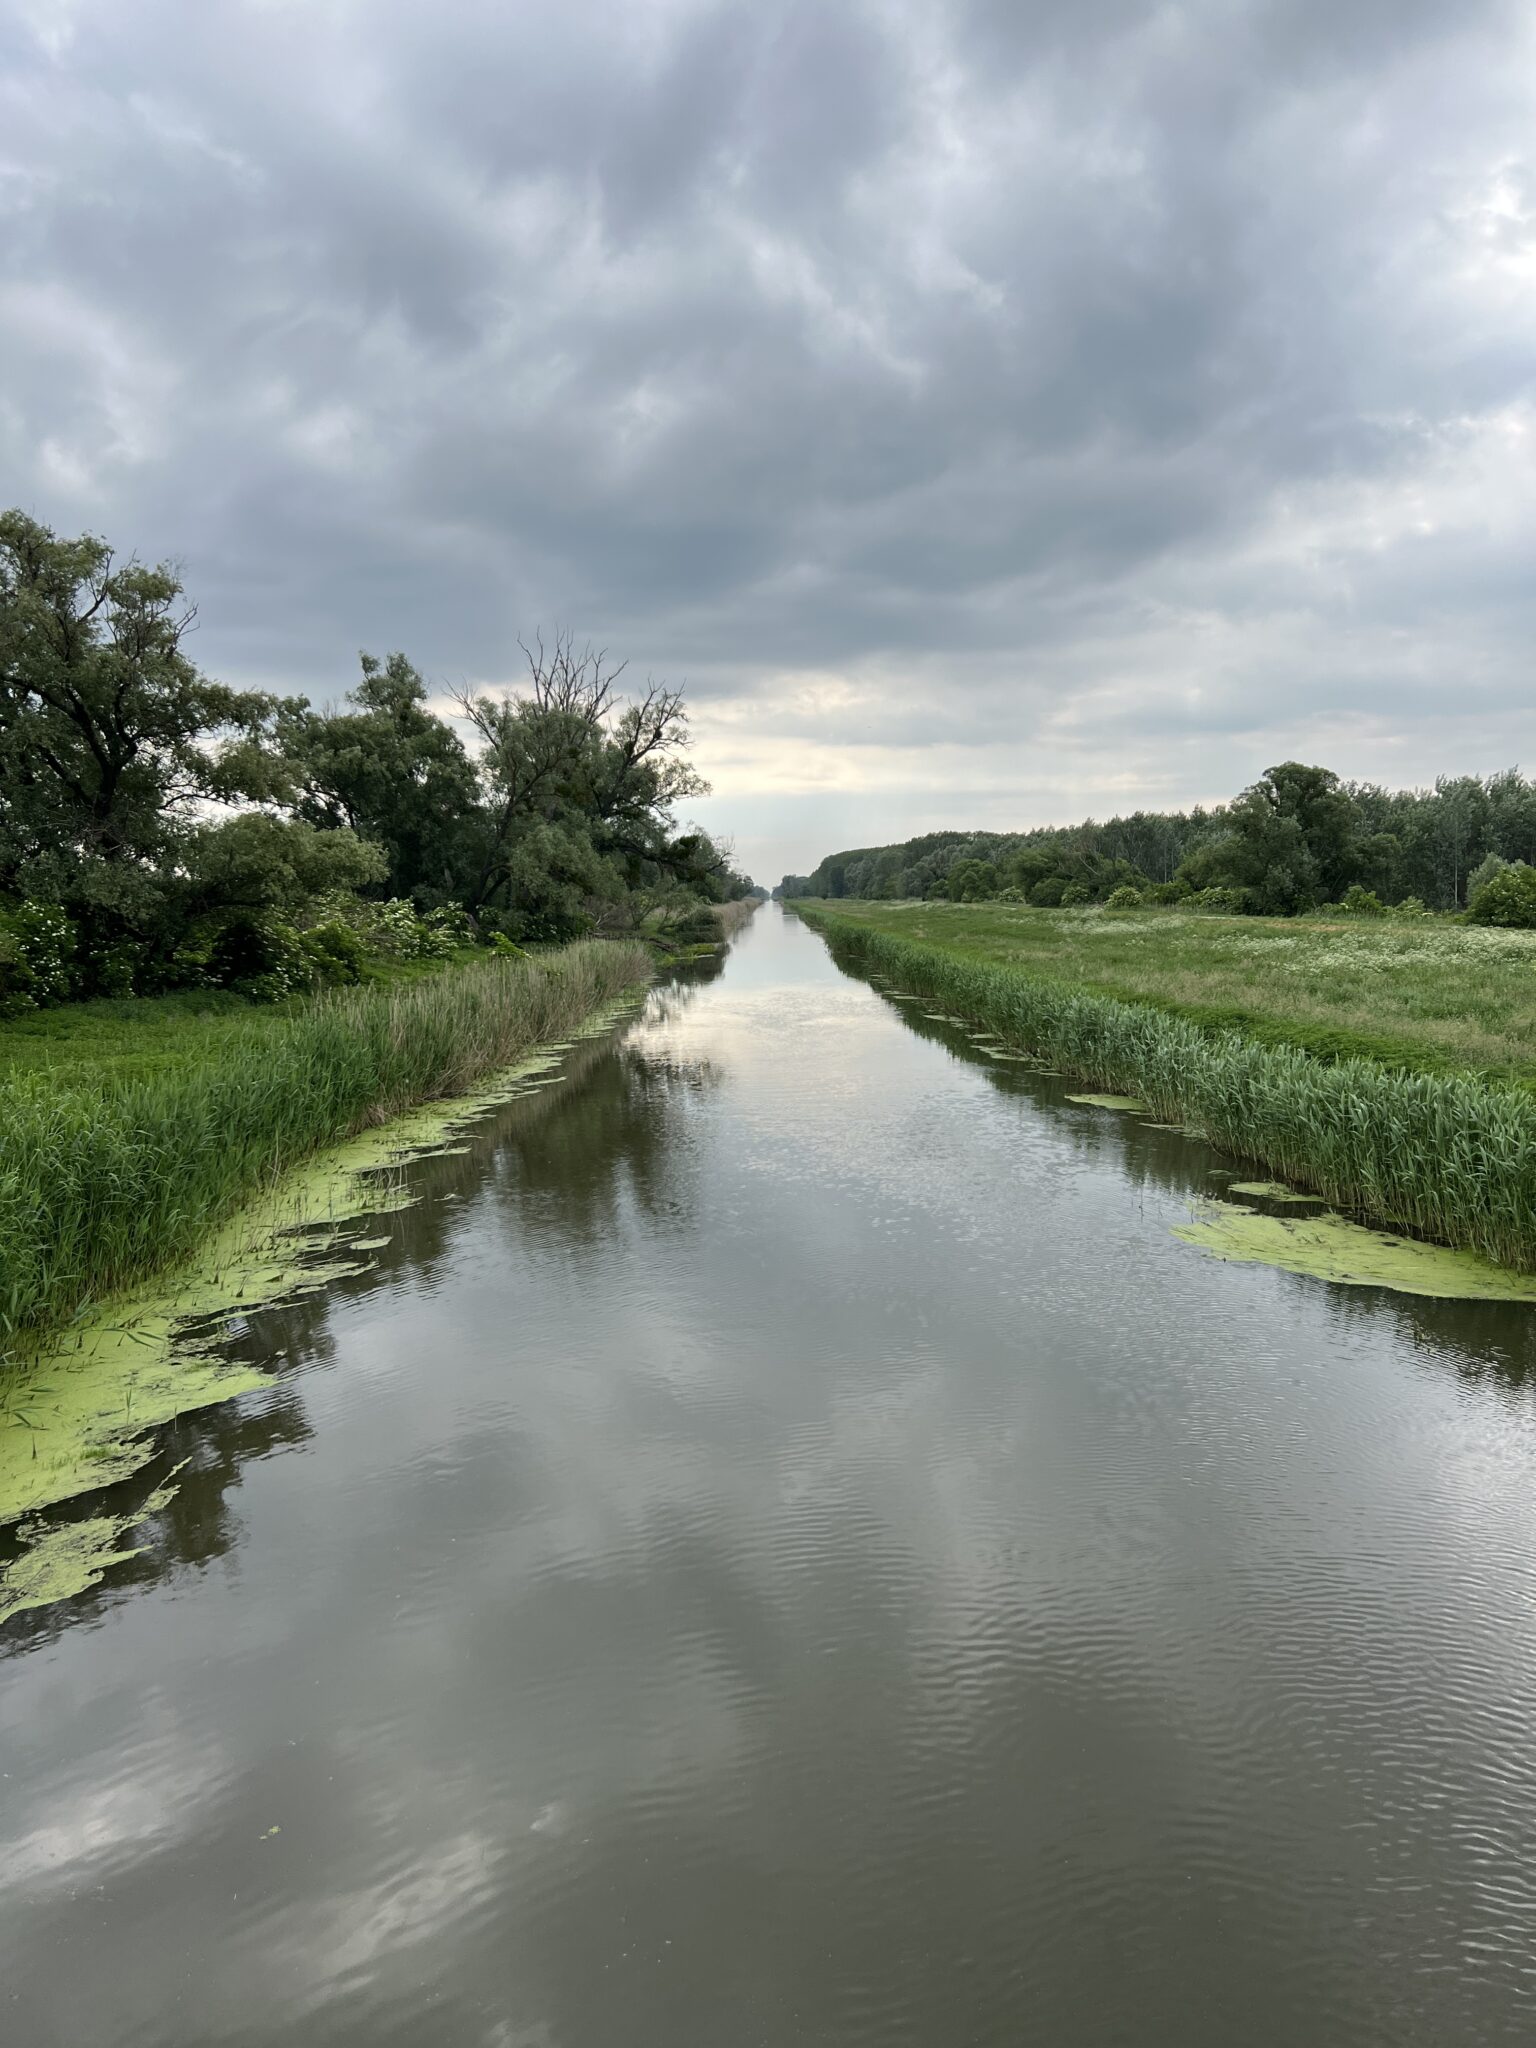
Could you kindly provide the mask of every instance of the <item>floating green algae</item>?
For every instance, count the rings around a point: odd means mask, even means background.
[[[1102,1093],[1081,1093],[1068,1095],[1065,1099],[1073,1103],[1122,1111],[1144,1111],[1148,1105],[1138,1098],[1121,1095]]]
[[[1498,1267],[1474,1253],[1441,1247],[1367,1228],[1334,1213],[1292,1218],[1265,1215],[1231,1203],[1213,1202],[1203,1206],[1198,1220],[1175,1228],[1173,1235],[1222,1260],[1262,1264],[1347,1285],[1381,1287],[1400,1292],[1443,1299],[1489,1300],[1536,1305],[1536,1276]]]
[[[1320,1197],[1295,1190],[1275,1181],[1256,1181],[1252,1182],[1231,1182],[1228,1189],[1229,1193],[1258,1198],[1280,1203],[1305,1204],[1321,1201]]]
[[[0,1580],[0,1624],[23,1611],[46,1606],[79,1593],[98,1583],[110,1567],[140,1554],[145,1545],[120,1546],[123,1535],[165,1507],[174,1495],[174,1471],[162,1486],[154,1490],[136,1511],[119,1516],[102,1516],[55,1524],[26,1523],[20,1531],[24,1547]]]
[[[535,1087],[549,1086],[560,1058],[543,1046],[474,1095],[433,1102],[316,1155],[234,1215],[183,1268],[86,1313],[46,1347],[0,1373],[0,1527],[128,1478],[155,1456],[159,1425],[268,1385],[264,1372],[217,1355],[231,1323],[268,1304],[313,1293],[340,1278],[370,1270],[371,1262],[357,1254],[385,1248],[388,1238],[348,1238],[342,1225],[414,1204],[401,1170],[406,1160],[465,1149],[457,1141],[466,1124]],[[61,1583],[95,1546],[116,1544],[103,1516],[88,1536],[39,1529],[0,1577],[0,1600],[26,1585]],[[629,1005],[622,1001],[599,1012],[578,1036],[598,1037]]]

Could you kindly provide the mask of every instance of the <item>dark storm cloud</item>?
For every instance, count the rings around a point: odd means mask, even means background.
[[[1536,248],[1529,11],[1450,0],[1051,0],[554,3],[137,0],[16,0],[0,10],[0,496],[183,564],[204,613],[203,659],[230,677],[333,695],[359,643],[405,646],[435,676],[502,676],[516,631],[565,619],[659,670],[688,670],[724,790],[779,792],[875,777],[961,791],[997,777],[999,747],[1056,749],[1055,788],[1217,793],[1252,774],[1268,736],[1355,735],[1414,767],[1465,766],[1448,713],[1458,691],[1466,741],[1512,758],[1528,738]]]

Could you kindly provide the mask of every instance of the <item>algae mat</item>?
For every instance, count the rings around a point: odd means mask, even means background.
[[[135,1554],[118,1546],[129,1529],[163,1507],[174,1491],[173,1474],[132,1514],[54,1522],[45,1512],[136,1475],[156,1455],[161,1425],[270,1384],[265,1372],[218,1355],[231,1326],[260,1307],[316,1291],[338,1278],[366,1271],[387,1238],[348,1235],[346,1225],[409,1206],[414,1199],[402,1170],[410,1160],[462,1149],[456,1142],[466,1126],[493,1109],[552,1085],[561,1056],[577,1039],[601,1036],[630,1005],[622,1002],[593,1017],[572,1039],[544,1046],[475,1095],[430,1103],[312,1158],[236,1214],[181,1269],[81,1317],[45,1352],[0,1374],[0,1527],[18,1523],[24,1548],[0,1573],[0,1621],[93,1585],[112,1562]]]
[[[1333,1213],[1293,1218],[1263,1214],[1232,1204],[1215,1202],[1203,1206],[1198,1220],[1175,1228],[1174,1235],[1215,1257],[1236,1262],[1259,1263],[1345,1285],[1374,1286],[1433,1298],[1499,1301],[1536,1306],[1536,1277],[1504,1269],[1470,1252],[1449,1249],[1371,1229]]]

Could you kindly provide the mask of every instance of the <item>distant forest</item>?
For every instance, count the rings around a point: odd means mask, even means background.
[[[1459,910],[1503,867],[1520,867],[1523,898],[1536,876],[1536,784],[1514,769],[1489,777],[1441,777],[1431,789],[1392,791],[1371,783],[1344,781],[1328,769],[1291,762],[1274,766],[1229,804],[1177,812],[1147,812],[1013,833],[949,831],[828,855],[809,876],[784,876],[780,897],[982,900],[997,897],[1039,905],[1175,903],[1231,912],[1290,916],[1329,904],[1352,909]]]

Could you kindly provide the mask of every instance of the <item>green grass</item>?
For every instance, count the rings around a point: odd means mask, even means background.
[[[126,1079],[184,1065],[187,1061],[226,1058],[240,1041],[263,1039],[284,1020],[304,1013],[312,999],[300,997],[278,1006],[257,1006],[227,991],[215,990],[150,997],[104,998],[0,1018],[0,1084],[27,1069],[43,1069],[61,1078],[69,1068]],[[370,988],[400,988],[486,960],[483,950],[471,946],[442,959],[403,962],[369,960],[364,985]]]
[[[999,909],[812,904],[797,906],[810,923],[825,930],[839,959],[857,971],[890,976],[900,986],[972,1017],[1073,1075],[1137,1093],[1161,1119],[1186,1122],[1222,1146],[1379,1223],[1529,1270],[1536,1269],[1536,1102],[1528,1092],[1470,1075],[1417,1069],[1344,1051],[1321,1058],[1299,1043],[1263,1042],[1239,1029],[1222,1029],[1147,999],[1128,1001],[1063,975],[1064,945],[1045,940],[1032,952],[992,932],[990,944],[1012,949],[988,959],[985,920],[1005,917]],[[1199,937],[1176,932],[1175,943],[1198,947]]]
[[[206,1232],[273,1176],[314,1150],[419,1102],[462,1094],[542,1041],[557,1037],[653,971],[644,946],[587,942],[521,962],[476,957],[453,971],[362,986],[279,1010],[261,1010],[225,999],[184,997],[82,1005],[5,1025],[0,1047],[9,1070],[0,1100],[0,1345],[59,1324],[89,1299],[98,1299],[186,1256]]]
[[[1536,1087],[1536,934],[1473,927],[1438,918],[1344,921],[1221,918],[1166,910],[1108,913],[1095,909],[1050,911],[1005,904],[892,904],[840,901],[809,905],[872,929],[941,946],[961,957],[1008,967],[1129,1002],[1149,1003],[1211,1031],[1237,1030],[1258,1043],[1295,1046],[1321,1058],[1359,1057],[1413,1072],[1466,1073]]]

